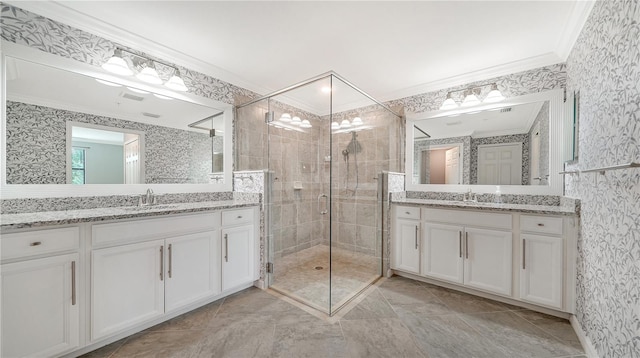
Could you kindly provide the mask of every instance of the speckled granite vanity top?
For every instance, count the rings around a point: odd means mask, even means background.
[[[579,215],[579,211],[575,205],[571,206],[567,205],[541,205],[519,204],[483,202],[469,202],[450,200],[424,199],[398,198],[391,202],[395,204],[410,205],[417,205],[442,208],[477,209],[482,209],[494,211],[505,211],[544,214],[557,215]]]
[[[5,229],[12,229],[33,227],[51,225],[56,225],[109,220],[150,217],[164,215],[206,211],[211,210],[228,209],[251,206],[257,206],[260,202],[253,200],[236,200],[209,201],[201,202],[161,204],[146,207],[130,206],[89,209],[52,211],[11,214],[2,214],[0,217],[0,228]]]

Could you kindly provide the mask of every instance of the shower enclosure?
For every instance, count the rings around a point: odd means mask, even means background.
[[[266,222],[266,256],[270,269],[266,279],[270,288],[328,314],[332,315],[381,276],[383,259],[381,189],[378,179],[383,171],[399,171],[401,163],[401,118],[388,107],[381,104],[333,72],[329,72],[237,107],[237,170],[268,169],[265,192]]]

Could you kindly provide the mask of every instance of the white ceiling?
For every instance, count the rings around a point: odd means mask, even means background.
[[[379,100],[388,100],[464,83],[565,61],[568,54],[592,6],[592,2],[571,0],[558,1],[421,1],[407,2],[383,1],[329,2],[153,1],[109,1],[11,2],[15,5],[194,69],[263,94],[280,89],[332,69]]]

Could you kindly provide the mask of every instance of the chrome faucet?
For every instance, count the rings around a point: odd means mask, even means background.
[[[154,194],[153,190],[149,188],[148,190],[147,188],[146,194],[140,195],[138,202],[139,207],[140,206],[149,206],[157,204],[155,195]]]
[[[464,193],[463,200],[465,202],[477,202],[477,194],[473,193],[471,189],[470,187],[466,193]]]

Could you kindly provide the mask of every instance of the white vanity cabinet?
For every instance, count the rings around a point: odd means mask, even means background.
[[[91,338],[96,340],[149,321],[182,307],[220,292],[220,243],[219,239],[220,211],[180,216],[92,225],[92,240],[94,247],[91,253],[91,312]],[[109,247],[99,249],[103,244]]]
[[[449,281],[482,290],[503,295],[511,295],[512,271],[512,238],[511,223],[512,219],[510,214],[488,213],[422,208],[423,234],[423,242],[421,275]]]
[[[254,262],[256,244],[254,239],[255,235],[254,216],[254,209],[229,210],[222,213],[222,278],[222,290],[226,291],[246,282],[256,280],[255,271],[256,266]]]
[[[419,236],[420,224],[420,209],[415,207],[401,207],[399,206],[394,209],[395,215],[394,238],[395,236],[393,254],[391,258],[391,268],[417,274],[420,272],[420,240]]]
[[[521,302],[560,311],[573,313],[575,296],[576,217],[560,216],[514,212],[510,213],[473,210],[394,205],[392,209],[392,239],[391,268],[399,274],[406,273],[423,277],[428,282],[457,286],[462,290],[484,295],[481,291],[496,299],[503,299],[511,303]],[[419,230],[422,236],[418,242],[414,242],[414,230]],[[420,247],[419,254],[415,254],[416,247]]]
[[[520,298],[526,301],[562,309],[563,305],[564,270],[564,256],[563,219],[559,217],[548,217],[528,215],[522,215],[520,219],[521,232],[520,237],[521,252],[520,261]]]
[[[79,227],[74,227],[3,234],[0,241],[2,245],[2,263],[0,268],[2,287],[2,317],[2,357],[18,357],[31,356],[35,357],[54,356],[77,349],[80,343],[80,305],[79,294],[81,289],[79,277]]]

